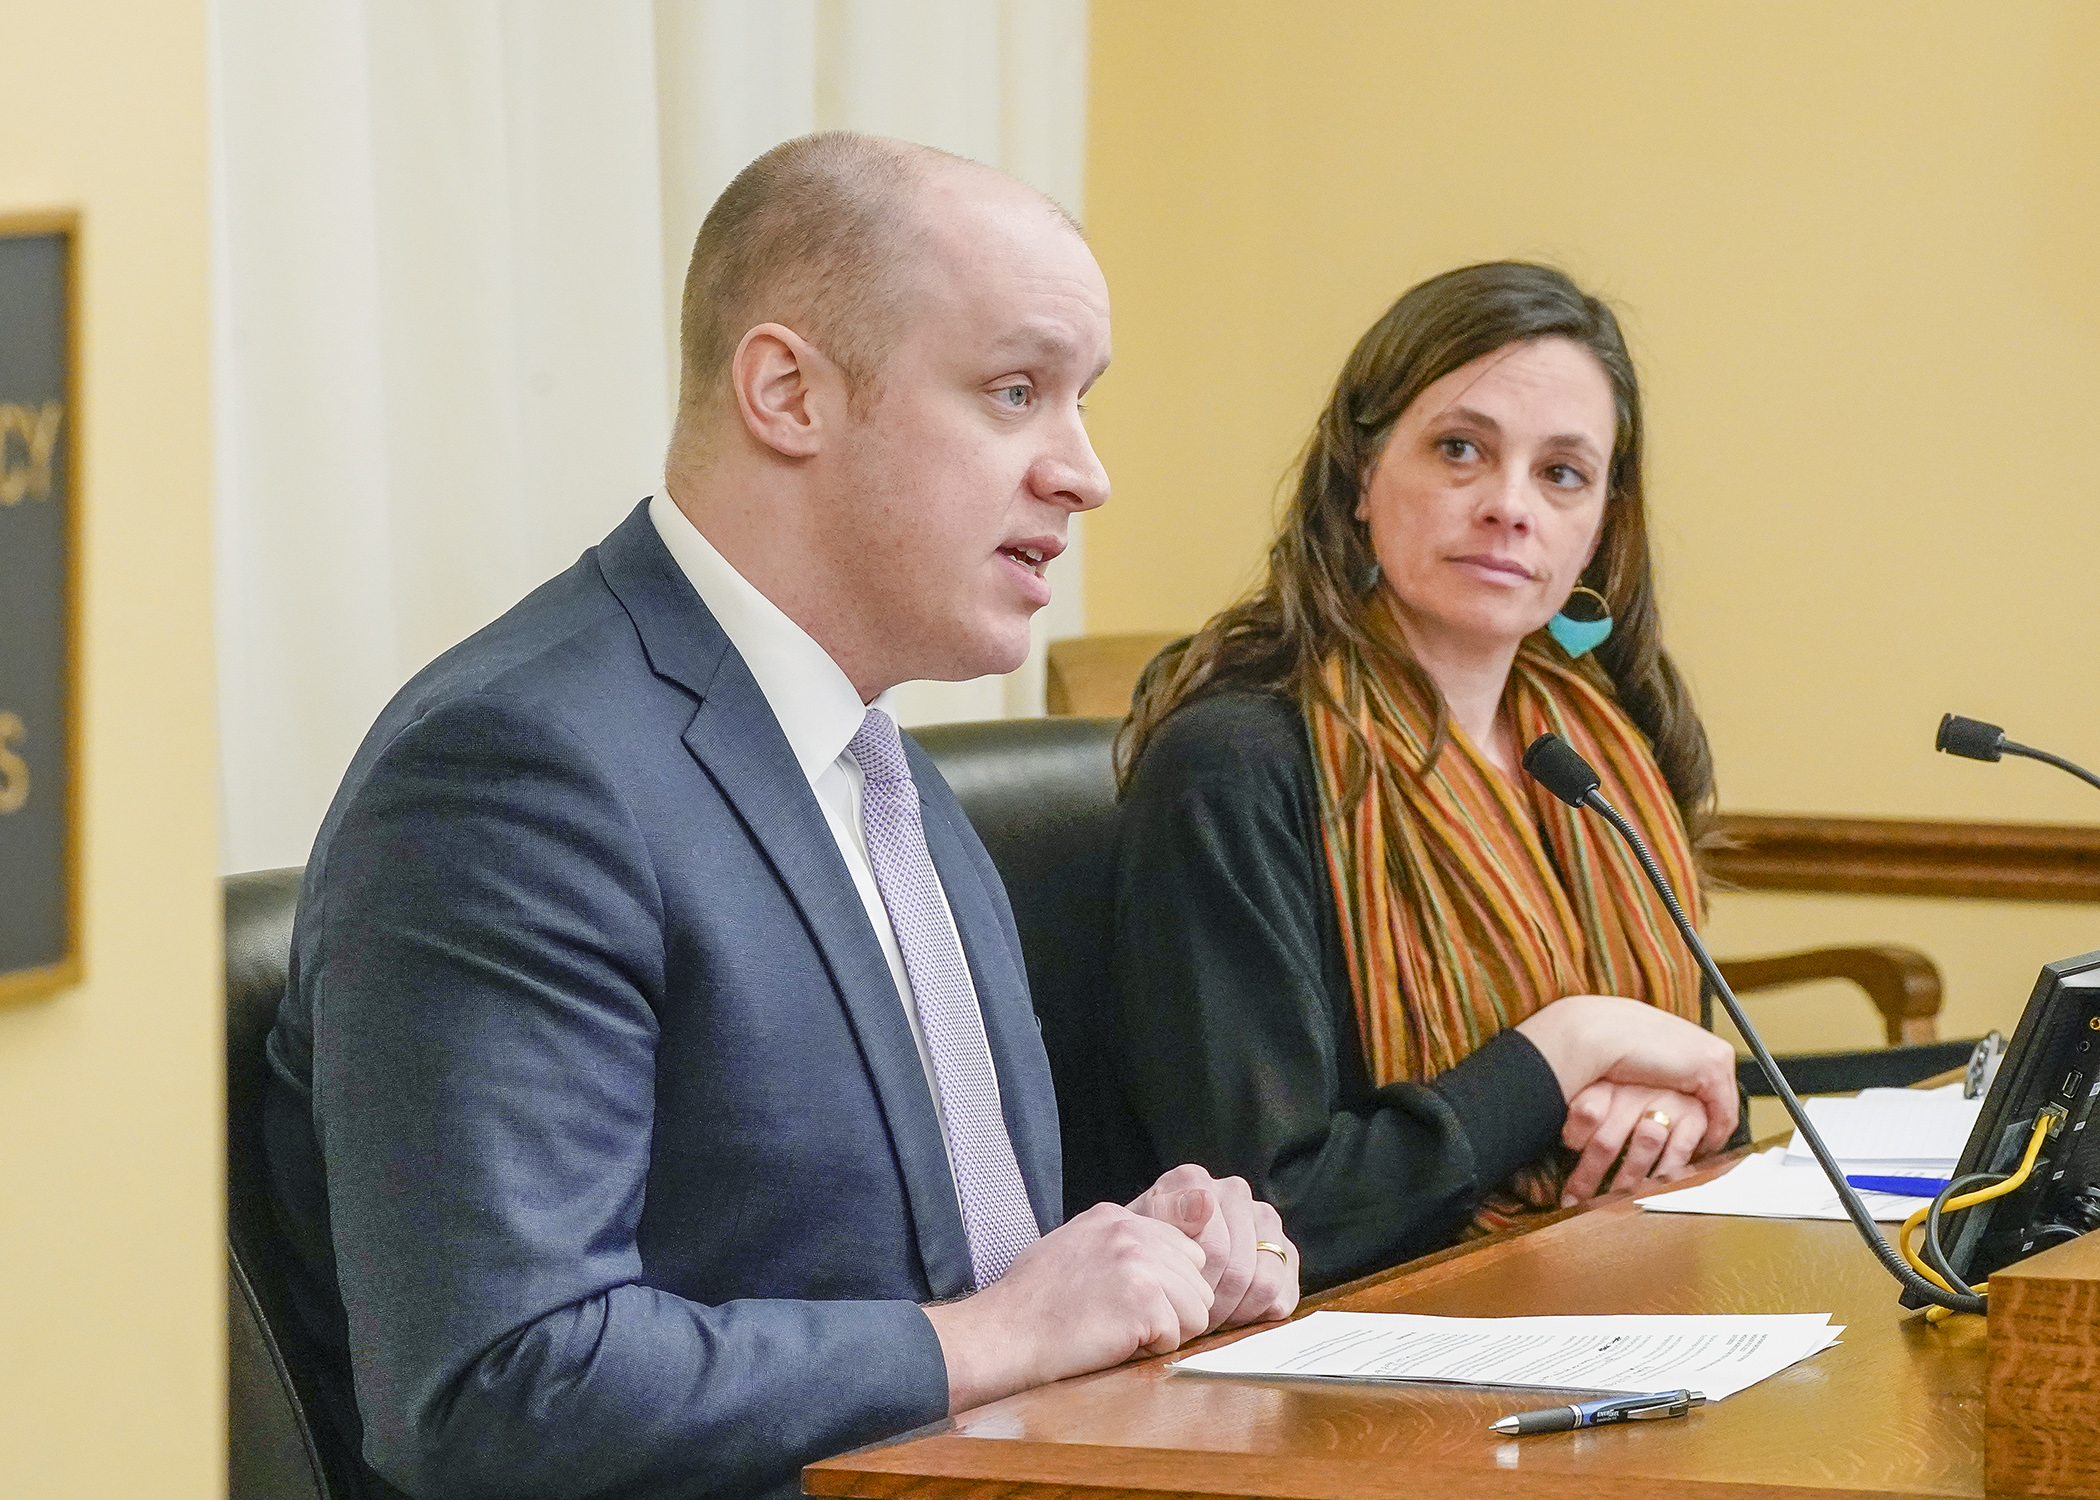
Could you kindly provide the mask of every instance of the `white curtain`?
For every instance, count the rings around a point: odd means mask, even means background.
[[[774,143],[814,129],[842,126],[909,138],[1004,167],[1078,212],[1083,181],[1086,0],[218,0],[215,29],[219,641],[226,868],[301,863],[343,768],[379,707],[414,671],[573,560],[657,484],[675,384],[677,298],[688,250],[707,207],[738,168]],[[1041,642],[1080,632],[1080,547],[1054,565],[1056,602],[1037,620],[1038,651],[1010,678],[904,688],[908,723],[1041,712]]]

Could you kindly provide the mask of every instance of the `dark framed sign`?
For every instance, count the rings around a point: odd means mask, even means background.
[[[0,215],[0,1002],[28,998],[76,983],[80,977],[78,845],[77,610],[78,595],[77,434],[74,280],[76,221],[72,214]]]

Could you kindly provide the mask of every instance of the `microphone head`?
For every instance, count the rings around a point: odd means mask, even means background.
[[[1523,768],[1556,796],[1573,807],[1581,808],[1600,784],[1600,778],[1582,756],[1558,736],[1549,733],[1541,736],[1530,745],[1522,757]]]
[[[1996,762],[2001,760],[2005,733],[2001,727],[1949,713],[1943,716],[1936,735],[1935,748],[1941,752],[1981,761]]]

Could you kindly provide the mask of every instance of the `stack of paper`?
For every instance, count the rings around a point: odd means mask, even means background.
[[[1849,1098],[1817,1097],[1804,1101],[1811,1120],[1848,1177],[1876,1180],[1917,1178],[1921,1192],[1904,1194],[1863,1190],[1859,1194],[1875,1219],[1897,1223],[1928,1204],[1936,1182],[1950,1176],[1977,1117],[1982,1101],[1962,1099],[1959,1084],[1940,1090],[1871,1089]],[[1787,1218],[1845,1219],[1837,1194],[1797,1131],[1790,1145],[1750,1157],[1713,1182],[1639,1199],[1643,1209],[1660,1212]]]
[[[1643,1393],[1687,1389],[1719,1401],[1836,1343],[1843,1327],[1830,1326],[1828,1314],[1526,1317],[1477,1319],[1322,1311],[1218,1350],[1179,1361],[1169,1368],[1186,1373],[1382,1381],[1421,1381],[1603,1393]]]
[[[1902,1176],[1943,1180],[1951,1176],[1984,1102],[1963,1098],[1958,1084],[1935,1090],[1869,1089],[1852,1098],[1812,1098],[1806,1101],[1809,1118],[1847,1175]],[[1797,1129],[1787,1149],[1788,1160],[1813,1162],[1814,1158]]]
[[[1745,1159],[1723,1176],[1698,1186],[1654,1194],[1637,1200],[1642,1209],[1657,1212],[1734,1216],[1839,1220],[1848,1217],[1826,1175],[1812,1158],[1802,1162],[1790,1158],[1785,1147],[1774,1146],[1765,1152]],[[1862,1191],[1859,1195],[1875,1220],[1898,1223],[1931,1200],[1921,1197]]]

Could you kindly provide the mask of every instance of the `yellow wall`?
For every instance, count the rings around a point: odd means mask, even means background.
[[[1731,809],[2070,822],[2100,818],[2096,794],[2040,766],[1976,766],[1930,753],[1933,725],[1949,709],[2007,724],[2013,736],[2100,764],[2100,455],[2100,8],[2077,0],[1996,5],[1790,0],[1618,3],[1150,0],[1094,7],[1087,215],[1115,300],[1116,366],[1094,398],[1093,430],[1116,485],[1114,504],[1088,521],[1088,624],[1093,631],[1191,628],[1255,576],[1281,481],[1353,339],[1407,285],[1459,263],[1506,256],[1552,260],[1620,307],[1649,398],[1652,497],[1671,650],[1691,674],[1718,756],[1723,803]],[[2012,1021],[2042,960],[2100,947],[2100,908],[1740,895],[1718,902],[1715,945],[1734,954],[1867,937],[1916,942],[1949,972],[1949,1034]],[[1863,1005],[1816,994],[1768,1003],[1779,1046],[1874,1029]]]
[[[204,0],[8,0],[0,9],[8,81],[0,163],[0,211],[71,206],[82,213],[84,622],[85,985],[50,999],[0,1011],[0,1467],[0,1493],[12,1498],[223,1496],[223,1357],[218,940],[210,618],[206,52]]]

